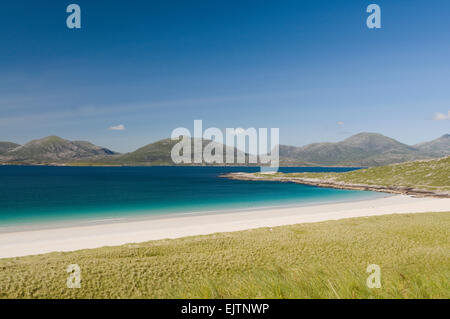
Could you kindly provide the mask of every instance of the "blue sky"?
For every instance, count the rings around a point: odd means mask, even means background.
[[[313,142],[338,141],[361,131],[378,132],[410,144],[430,140],[449,132],[450,84],[450,2],[446,0],[332,1],[319,0],[271,1],[174,1],[170,0],[158,1],[19,1],[0,6],[0,139],[23,143],[31,139],[55,134],[69,139],[83,139],[124,152],[169,136],[173,129],[180,126],[192,129],[194,119],[202,119],[205,127],[279,127],[282,144],[301,145]],[[366,7],[373,2],[379,4],[382,11],[382,29],[371,30],[366,27]],[[82,11],[82,29],[75,30],[66,28],[66,5],[78,3]],[[125,130],[108,130],[122,124]],[[441,113],[440,120],[435,120],[436,113]]]

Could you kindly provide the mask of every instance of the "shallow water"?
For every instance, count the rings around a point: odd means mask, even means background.
[[[65,223],[76,221],[89,221],[96,222],[170,214],[242,209],[275,206],[286,206],[324,203],[381,197],[380,193],[322,188],[290,183],[231,180],[217,177],[223,173],[236,172],[258,172],[258,167],[59,167],[37,166],[0,166],[0,227],[4,226],[33,225],[52,222]],[[297,168],[280,168],[281,172],[301,172],[346,171],[352,168],[323,168],[319,167]]]

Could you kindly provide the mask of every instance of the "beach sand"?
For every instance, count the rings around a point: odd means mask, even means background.
[[[219,212],[208,214],[190,214],[175,216],[170,216],[145,220],[135,220],[84,226],[79,226],[0,233],[0,258],[24,256],[59,251],[70,251],[82,249],[142,242],[152,240],[181,237],[195,235],[204,235],[219,232],[228,232],[263,227],[271,227],[303,223],[316,222],[346,218],[401,213],[444,212],[450,211],[450,199],[444,198],[416,198],[404,195],[395,195],[376,199],[320,205],[261,209],[230,212]]]

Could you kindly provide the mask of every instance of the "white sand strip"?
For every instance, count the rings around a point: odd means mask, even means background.
[[[263,227],[269,227],[340,219],[345,218],[401,213],[440,212],[450,211],[450,199],[432,198],[415,198],[403,195],[396,195],[383,198],[361,201],[319,205],[232,212],[225,212],[202,215],[187,215],[137,221],[128,221],[95,225],[4,233],[0,233],[0,258],[23,256],[58,251],[70,251],[88,248],[119,245],[160,239],[209,234],[219,232],[228,232]]]

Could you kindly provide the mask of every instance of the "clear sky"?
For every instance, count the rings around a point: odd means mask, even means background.
[[[361,131],[378,132],[410,144],[433,139],[450,132],[450,0],[364,0],[224,1],[202,0],[121,1],[83,0],[28,1],[18,0],[0,3],[0,139],[21,143],[49,135],[57,135],[68,139],[87,140],[114,150],[125,152],[169,136],[174,128],[182,126],[192,129],[194,119],[202,119],[205,127],[279,127],[282,144],[301,145],[313,142],[338,141]],[[66,6],[75,2],[81,6],[82,29],[78,30],[66,28]],[[366,25],[366,6],[375,2],[381,6],[382,29],[368,29]],[[107,128],[120,125],[123,130],[111,130]]]

